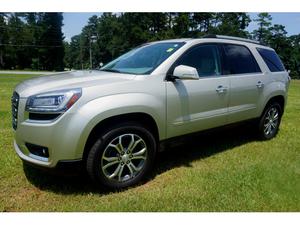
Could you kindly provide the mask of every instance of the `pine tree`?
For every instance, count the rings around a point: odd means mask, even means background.
[[[266,13],[259,13],[258,15],[258,19],[253,20],[258,23],[258,29],[254,30],[253,33],[253,37],[257,40],[266,43],[268,43],[268,38],[269,38],[271,33],[269,29],[269,28],[271,25],[272,18],[270,14]]]
[[[241,37],[245,37],[244,38],[248,36],[248,32],[245,31],[245,29],[249,24],[251,21],[249,16],[245,13],[218,13],[217,17],[218,19],[218,23],[217,27],[214,28],[214,33],[225,35]]]
[[[7,32],[8,27],[5,20],[6,20],[7,15],[4,13],[0,13],[0,67],[1,69],[5,68],[5,60],[4,58],[5,48],[4,44],[7,43],[8,43],[8,30]]]
[[[39,48],[39,53],[41,61],[42,68],[46,70],[50,70],[61,71],[64,69],[64,48],[63,41],[64,37],[62,32],[63,18],[62,13],[44,13],[41,18],[40,24],[41,28],[41,33],[40,42],[41,48]]]

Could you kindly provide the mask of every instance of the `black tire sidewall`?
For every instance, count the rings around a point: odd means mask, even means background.
[[[109,188],[118,189],[127,187],[132,186],[140,182],[147,174],[151,169],[153,165],[155,158],[157,146],[155,139],[151,133],[141,125],[137,123],[131,122],[133,123],[127,122],[128,123],[123,123],[113,127],[105,132],[101,136],[95,143],[91,149],[88,155],[87,164],[87,168],[88,172],[93,179],[95,181]],[[103,173],[101,166],[101,161],[102,155],[107,145],[115,138],[126,133],[130,133],[135,134],[141,137],[145,141],[147,148],[147,159],[143,168],[136,177],[127,181],[123,182],[118,182],[113,180],[109,180]]]

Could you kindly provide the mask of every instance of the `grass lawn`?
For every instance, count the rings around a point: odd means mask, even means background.
[[[13,132],[11,127],[10,100],[12,91],[16,84],[23,80],[33,77],[33,75],[10,75],[0,74],[0,200],[0,211],[300,211],[300,81],[291,81],[288,103],[282,122],[280,131],[275,139],[265,142],[257,141],[249,126],[241,126],[207,134],[200,135],[196,138],[190,138],[184,145],[180,145],[160,154],[150,180],[144,184],[121,192],[109,193],[93,185],[86,175],[74,176],[60,176],[43,172],[23,165],[13,149]]]

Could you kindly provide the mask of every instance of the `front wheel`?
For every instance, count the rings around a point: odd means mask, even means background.
[[[259,126],[259,135],[262,140],[267,140],[271,139],[276,136],[277,132],[278,134],[279,126],[281,121],[282,111],[280,104],[273,102],[268,106],[262,115],[260,119]]]
[[[136,123],[123,123],[116,126],[103,133],[95,143],[88,154],[87,161],[87,170],[90,176],[97,182],[110,188],[117,189],[128,187],[136,184],[142,180],[150,170],[153,164],[156,152],[156,142],[151,132],[140,125]]]

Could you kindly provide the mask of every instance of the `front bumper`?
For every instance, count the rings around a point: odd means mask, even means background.
[[[53,167],[53,166],[49,160],[49,158],[40,157],[32,154],[26,149],[24,149],[25,145],[21,151],[21,149],[16,142],[16,140],[14,140],[14,147],[16,152],[20,158],[24,161],[29,162],[36,165],[44,167]]]
[[[19,147],[16,142],[15,140],[14,142],[14,147],[16,152],[21,159],[27,164],[31,166],[35,167],[39,169],[54,169],[60,172],[63,171],[70,171],[74,172],[79,171],[83,171],[83,167],[84,165],[82,159],[70,160],[64,160],[58,161],[54,168],[53,166],[52,168],[52,164],[44,159],[40,159],[43,157],[39,157],[32,154],[29,154],[29,156],[25,155]]]
[[[58,162],[62,161],[77,160],[82,158],[83,149],[82,148],[83,144],[79,142],[82,132],[83,123],[78,123],[78,116],[76,113],[68,112],[64,114],[54,121],[44,122],[32,121],[24,116],[25,100],[20,99],[17,128],[15,132],[14,148],[19,157],[24,161],[42,167],[49,168],[53,168],[57,166]],[[49,157],[42,157],[32,154],[27,147],[25,143],[46,147],[49,152]]]

